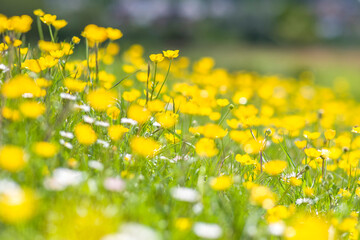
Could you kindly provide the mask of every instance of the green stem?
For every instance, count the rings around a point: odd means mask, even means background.
[[[40,39],[40,40],[44,40],[44,36],[41,24],[40,18],[38,16],[37,18],[37,23],[38,31]]]
[[[157,95],[155,99],[157,99],[158,98],[165,83],[167,79],[169,74],[172,61],[172,59],[170,59],[169,66],[167,72],[167,73],[163,82]]]
[[[153,96],[155,88],[156,77],[157,71],[157,63],[155,63],[154,71],[154,75],[153,79],[152,83],[153,82],[152,86],[152,90],[150,98],[150,100],[153,100]]]
[[[51,25],[48,25],[49,29],[49,31],[51,38],[52,42],[55,42],[52,30]]]

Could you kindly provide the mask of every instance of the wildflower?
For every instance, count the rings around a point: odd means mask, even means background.
[[[72,38],[72,42],[75,44],[79,44],[80,42],[80,38],[76,36],[73,36]]]
[[[326,223],[325,220],[319,217],[315,216],[300,216],[302,217],[298,217],[292,226],[288,227],[285,231],[285,235],[286,239],[297,240],[310,239],[325,240],[329,239],[329,224]]]
[[[255,165],[256,163],[257,162],[253,159],[247,154],[242,155],[238,154],[235,156],[235,160],[240,163],[244,165]]]
[[[121,125],[113,125],[109,127],[108,130],[109,137],[114,141],[116,141],[120,139],[123,135],[129,131],[129,129],[124,127]]]
[[[219,151],[218,150],[213,139],[205,138],[201,138],[195,145],[195,149],[197,154],[202,157],[212,157],[218,154]]]
[[[149,57],[151,61],[155,63],[159,63],[163,61],[164,59],[164,58],[163,54],[151,54]]]
[[[22,96],[23,94],[28,93],[32,94],[33,96],[37,96],[37,97],[42,95],[42,91],[40,87],[36,85],[35,81],[31,78],[25,75],[17,75],[17,76],[9,80],[2,85],[1,90],[1,94],[5,97],[11,99],[18,98]]]
[[[68,23],[66,20],[56,20],[52,22],[52,24],[55,28],[56,29],[58,30],[65,27]]]
[[[118,119],[120,114],[120,109],[115,106],[111,106],[113,107],[108,108],[106,112],[108,116],[109,117],[114,120]]]
[[[123,99],[129,102],[133,102],[134,101],[141,96],[141,95],[140,91],[139,91],[135,89],[131,89],[131,91],[124,91],[122,95]]]
[[[227,130],[225,130],[220,126],[216,124],[209,123],[204,126],[199,128],[198,131],[207,138],[211,138],[214,139],[218,138],[222,138],[227,135]]]
[[[268,223],[273,223],[278,222],[282,220],[286,219],[290,217],[291,213],[288,208],[282,205],[279,205],[272,208],[268,209],[267,210],[266,216],[265,216]]]
[[[349,190],[341,188],[338,193],[338,195],[340,195],[342,197],[346,199],[349,199],[351,196],[351,194]]]
[[[178,118],[178,114],[172,113],[174,112],[166,111],[168,112],[164,112],[156,114],[156,119],[162,127],[167,129],[173,127],[177,122]]]
[[[228,103],[230,103],[228,99],[217,99],[216,103],[217,101],[217,103],[220,107],[224,107],[228,105],[230,104]]]
[[[303,191],[304,191],[305,196],[310,197],[314,196],[314,189],[310,187],[305,187]]]
[[[99,27],[93,24],[88,24],[84,29],[81,35],[86,38],[90,41],[100,43],[104,42],[108,37],[108,34],[105,28],[101,27]]]
[[[305,148],[307,143],[306,140],[301,141],[299,140],[298,140],[294,142],[296,146],[300,149],[301,149]]]
[[[85,87],[86,87],[87,83],[77,79],[70,78],[66,78],[64,81],[64,86],[69,89],[70,92],[80,92],[84,91]]]
[[[52,175],[52,177],[46,178],[44,181],[44,185],[46,189],[52,190],[59,191],[63,190],[69,186],[76,186],[78,185],[85,180],[85,176],[82,172],[65,168],[59,168],[55,169]]]
[[[151,116],[149,110],[144,107],[140,106],[136,104],[132,104],[129,108],[127,112],[127,117],[136,121],[137,123],[142,124],[146,122],[150,119]]]
[[[20,118],[20,114],[18,110],[7,108],[9,107],[4,107],[1,112],[3,117],[10,120],[14,121],[18,121]]]
[[[286,169],[287,165],[288,164],[284,161],[280,160],[273,160],[264,164],[264,171],[270,175],[273,176],[277,175],[281,173]]]
[[[59,50],[60,50],[60,44],[51,42],[49,41],[39,40],[38,43],[38,45],[41,51],[48,52]]]
[[[40,17],[45,15],[45,14],[42,9],[37,9],[33,11],[34,15],[39,16]]]
[[[0,43],[0,52],[6,51],[8,49],[8,45],[4,43]]]
[[[95,169],[101,171],[105,168],[104,167],[102,163],[98,161],[94,160],[92,160],[88,162],[88,166],[93,169]],[[97,141],[99,141],[98,139]]]
[[[206,223],[200,222],[196,222],[193,227],[194,234],[201,238],[210,239],[216,239],[221,237],[223,233],[223,232],[220,226],[216,224]]]
[[[11,145],[5,145],[0,148],[0,168],[4,169],[11,172],[17,172],[21,170],[25,167],[27,161],[27,157],[23,149],[17,146]]]
[[[55,20],[56,21],[57,16],[56,15],[46,14],[42,16],[41,15],[40,19],[42,22],[48,25],[52,24]]]
[[[355,133],[360,133],[360,126],[355,126],[352,128],[352,132]]]
[[[168,51],[163,51],[164,58],[165,57],[169,59],[173,59],[178,57],[179,55],[179,50],[166,50]]]
[[[20,112],[26,117],[35,119],[42,115],[45,111],[46,109],[44,104],[43,103],[39,103],[35,101],[27,101],[20,104]]]
[[[30,219],[35,215],[36,209],[36,197],[33,191],[29,189],[24,189],[17,188],[13,189],[10,189],[0,194],[0,220],[6,223],[13,224],[22,223]]]
[[[80,143],[86,145],[91,145],[96,142],[97,136],[95,132],[91,127],[90,125],[80,123],[76,125],[74,130],[75,134],[76,137],[79,142]]]
[[[312,140],[319,138],[321,134],[320,132],[314,132],[304,131],[303,135],[304,135],[305,138]]]
[[[231,177],[230,176],[222,175],[224,176],[220,176],[211,180],[210,184],[211,188],[218,191],[227,190],[232,185],[233,181]]]
[[[188,218],[177,218],[175,222],[175,226],[178,230],[182,231],[186,231],[190,229],[192,225],[191,220]]]
[[[52,143],[46,142],[38,142],[34,144],[33,149],[36,154],[42,157],[49,158],[50,158],[56,155],[58,151],[58,149],[56,145]]]
[[[324,133],[326,140],[330,140],[334,139],[335,135],[336,135],[336,131],[332,129],[327,129]]]
[[[175,199],[179,201],[190,202],[197,202],[200,198],[200,194],[194,189],[183,187],[175,187],[171,189],[171,196]]]
[[[118,177],[109,177],[105,179],[104,184],[103,184],[105,189],[109,191],[116,192],[120,192],[124,190],[125,188],[125,181]]]
[[[111,106],[115,104],[116,100],[116,93],[112,91],[107,91],[104,89],[100,88],[100,89],[95,90],[88,93],[87,98],[88,103],[89,101],[90,106],[99,111],[104,111]]]
[[[302,184],[302,180],[295,177],[291,177],[290,180],[290,184],[293,186],[300,186]]]
[[[140,137],[136,136],[131,139],[130,144],[132,151],[137,154],[141,156],[151,158],[158,154],[158,150],[159,150],[161,146],[159,143],[154,140],[150,138]]]
[[[123,33],[118,29],[116,29],[108,27],[107,29],[106,27],[106,31],[109,39],[111,40],[115,40],[120,39],[123,35]]]
[[[267,187],[263,186],[253,186],[255,187],[251,188],[250,197],[250,201],[252,204],[260,206],[264,208],[265,209],[269,209],[275,206],[275,196],[273,192]]]
[[[31,17],[27,15],[23,15],[21,16],[14,16],[8,19],[7,24],[7,28],[8,30],[12,30],[19,33],[25,33],[31,30],[31,25],[33,21]]]

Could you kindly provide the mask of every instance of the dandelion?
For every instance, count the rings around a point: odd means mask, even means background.
[[[158,150],[160,149],[161,145],[157,142],[154,140],[150,138],[141,137],[135,136],[137,137],[133,137],[130,141],[130,145],[133,152],[143,157],[151,158],[158,154]]]
[[[226,189],[230,188],[233,182],[232,178],[230,176],[222,175],[224,176],[220,176],[211,180],[210,185],[212,189],[219,191],[228,190]]]
[[[273,160],[264,164],[264,171],[268,174],[272,176],[278,175],[283,172],[286,168],[287,167],[287,163],[285,161],[279,160]]]
[[[114,141],[116,141],[120,139],[123,135],[129,131],[129,129],[120,125],[113,125],[108,128],[108,134],[110,138]]]
[[[50,158],[56,155],[58,151],[58,149],[56,145],[52,143],[46,142],[36,142],[33,147],[33,151],[38,155],[45,158]]]
[[[150,119],[151,115],[149,111],[144,107],[140,106],[136,104],[132,104],[129,108],[127,112],[127,117],[133,120],[134,120],[138,123],[142,124],[146,122]]]
[[[207,138],[202,138],[196,143],[195,148],[196,152],[199,156],[204,157],[212,157],[218,154],[218,150],[216,147],[214,140]]]
[[[21,113],[26,117],[35,119],[42,115],[46,111],[45,106],[43,103],[39,103],[35,101],[26,101],[21,104],[19,108]]]
[[[26,166],[27,158],[25,151],[21,148],[17,146],[11,145],[5,145],[0,148],[0,168],[12,172],[17,172],[21,170]]]
[[[107,91],[104,89],[96,89],[98,90],[91,91],[87,96],[87,101],[89,102],[90,106],[99,111],[105,111],[110,107],[116,103],[116,93],[112,91]]]
[[[86,145],[91,145],[96,142],[97,136],[95,132],[91,127],[90,125],[80,123],[76,125],[74,131],[76,137],[79,142],[80,143]]]

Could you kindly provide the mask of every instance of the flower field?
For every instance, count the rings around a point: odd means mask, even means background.
[[[304,72],[298,79],[261,75],[253,72],[239,71],[232,72],[216,67],[215,59],[205,57],[192,62],[178,50],[167,50],[147,56],[142,46],[135,44],[127,49],[120,49],[122,33],[119,29],[87,25],[82,32],[70,39],[59,39],[58,33],[69,23],[39,9],[31,16],[26,15],[9,17],[0,14],[0,109],[0,239],[109,240],[214,239],[359,239],[360,171],[359,167],[360,151],[360,106],[340,84],[334,89],[316,85],[312,73]],[[31,29],[38,32],[39,39],[33,44],[26,42],[26,35]]]

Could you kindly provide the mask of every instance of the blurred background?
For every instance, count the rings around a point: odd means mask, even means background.
[[[232,70],[246,70],[255,71],[266,74],[280,74],[296,78],[302,71],[311,71],[319,83],[331,84],[348,79],[354,92],[360,93],[360,84],[355,84],[359,81],[360,69],[360,2],[356,0],[235,0],[10,0],[0,0],[1,12],[8,16],[26,14],[33,16],[32,12],[35,8],[40,8],[49,13],[56,14],[58,18],[67,20],[70,24],[62,29],[60,37],[65,39],[75,35],[79,36],[81,31],[87,24],[92,23],[102,26],[110,26],[120,28],[124,34],[124,38],[120,40],[121,46],[125,48],[134,43],[139,43],[145,46],[149,52],[157,52],[167,48],[180,49],[182,55],[186,55],[193,59],[198,59],[203,56],[215,57],[218,67],[225,67]],[[29,39],[37,39],[37,33],[35,23]]]

